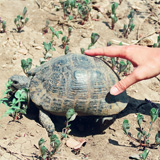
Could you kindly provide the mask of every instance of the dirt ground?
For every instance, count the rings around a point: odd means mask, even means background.
[[[111,0],[95,0],[94,6],[98,6],[102,12],[92,9],[91,15],[94,19],[98,13],[101,19],[98,21],[91,20],[84,25],[80,25],[76,22],[72,23],[62,22],[60,26],[58,23],[63,15],[62,9],[56,11],[54,7],[55,4],[59,5],[58,0],[16,0],[12,1],[8,0],[0,0],[0,17],[7,22],[7,32],[0,35],[0,71],[1,75],[0,82],[0,90],[5,90],[5,84],[10,76],[16,74],[24,74],[21,68],[21,59],[33,58],[33,67],[39,64],[39,59],[43,57],[44,49],[42,43],[50,40],[51,36],[50,32],[45,35],[42,34],[42,28],[44,28],[46,20],[50,20],[50,26],[53,26],[55,30],[59,30],[63,32],[63,35],[66,35],[68,26],[72,26],[74,29],[70,39],[69,48],[74,53],[80,53],[80,48],[87,48],[90,42],[90,36],[93,31],[100,35],[100,38],[94,47],[102,47],[106,46],[107,42],[111,41],[113,45],[117,45],[121,42],[128,44],[136,44],[146,46],[151,46],[157,42],[157,34],[160,30],[160,2],[157,0],[123,0],[121,5],[117,9],[118,22],[116,23],[114,31],[110,30],[111,20],[107,15],[111,11],[110,6],[113,1]],[[94,117],[78,118],[72,125],[71,137],[76,139],[85,138],[87,142],[85,146],[82,147],[80,153],[76,155],[63,143],[53,159],[64,160],[77,160],[81,159],[96,160],[126,160],[135,153],[140,154],[143,148],[137,146],[138,144],[130,141],[128,137],[124,135],[122,128],[123,119],[128,119],[131,125],[131,133],[136,136],[137,134],[136,114],[140,112],[145,116],[144,127],[148,128],[150,120],[149,112],[151,108],[149,104],[138,106],[144,102],[145,98],[155,103],[160,107],[160,76],[144,81],[142,81],[130,87],[127,91],[129,98],[129,103],[124,111],[120,113],[112,124],[105,123],[105,125],[97,124],[95,121]],[[36,160],[40,154],[38,148],[38,141],[42,136],[46,141],[47,146],[49,143],[49,139],[46,131],[40,124],[38,120],[38,112],[33,110],[17,122],[10,122],[12,117],[5,117],[0,119],[0,160]],[[29,21],[23,29],[24,31],[20,33],[15,32],[14,18],[19,14],[21,14],[25,5],[28,10],[27,16],[29,17]],[[123,25],[128,23],[128,19],[127,17],[131,9],[134,9],[136,13],[134,20],[135,28],[129,35],[127,39],[122,36]],[[56,134],[60,136],[61,130],[64,126],[64,118],[55,116],[54,119],[56,127]],[[54,58],[64,54],[64,50],[59,47],[62,37],[60,34],[60,40],[57,39],[55,45],[56,51],[52,52]],[[150,149],[148,160],[160,160],[159,149]],[[159,131],[160,125],[160,118],[158,118],[151,133],[151,142],[153,142],[155,134]],[[3,115],[6,109],[5,105],[1,105],[0,110],[0,115]]]

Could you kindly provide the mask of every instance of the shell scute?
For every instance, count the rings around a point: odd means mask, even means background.
[[[89,115],[100,115],[104,116],[116,114],[125,108],[128,102],[127,96],[125,92],[117,96],[108,96],[109,91],[112,86],[117,82],[118,82],[119,78],[106,63],[101,60],[100,59],[83,55],[74,54],[70,54],[53,59],[36,69],[30,72],[30,75],[33,75],[30,85],[31,98],[33,102],[47,111],[56,114],[60,113],[64,113],[70,108],[74,108],[76,112],[83,113]]]

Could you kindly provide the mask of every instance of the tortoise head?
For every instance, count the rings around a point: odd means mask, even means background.
[[[11,85],[11,89],[14,91],[16,91],[23,88],[29,88],[30,80],[28,77],[20,75],[14,75],[10,77],[9,80],[13,82]]]

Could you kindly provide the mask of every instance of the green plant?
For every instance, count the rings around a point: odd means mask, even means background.
[[[143,126],[142,128],[142,123],[144,119],[144,116],[142,114],[138,113],[137,118],[137,122],[139,127],[139,131],[137,135],[137,139],[136,137],[135,139],[129,131],[130,127],[129,121],[126,119],[124,119],[123,124],[123,130],[125,135],[126,135],[132,140],[140,144],[138,145],[144,147],[145,150],[146,147],[153,148],[154,148],[160,145],[160,135],[158,132],[155,136],[155,142],[151,144],[149,141],[149,136],[150,138],[151,133],[150,133],[153,128],[153,125],[156,120],[157,120],[158,116],[158,109],[154,108],[153,107],[150,111],[150,115],[151,119],[150,126],[148,132],[144,130]],[[141,156],[140,154],[140,158],[145,160],[146,159],[149,152],[146,149]]]
[[[26,71],[27,72],[31,69],[32,65],[32,60],[33,59],[29,58],[26,60],[22,59],[21,62],[21,66],[23,70],[23,71],[26,75]]]
[[[131,69],[131,63],[128,59],[126,62],[123,60],[122,59],[119,63],[118,72],[120,74],[123,72],[124,75],[128,75],[128,73]]]
[[[129,15],[128,16],[129,22],[128,27],[125,23],[123,29],[123,34],[125,38],[127,38],[129,33],[132,31],[133,31],[133,30],[135,26],[133,23],[134,14],[135,14],[134,10],[131,10]]]
[[[88,45],[88,49],[92,49],[90,48],[93,47],[98,40],[100,36],[98,33],[92,33],[91,36],[91,43]],[[83,48],[81,48],[81,53],[84,54],[85,49]]]
[[[2,20],[1,21],[1,16],[0,18],[0,33],[5,33],[6,31],[6,21]]]
[[[88,49],[89,49],[95,45],[95,44],[98,40],[100,36],[100,35],[96,33],[92,33],[91,36],[91,42],[88,47]]]
[[[40,139],[38,143],[41,155],[41,158],[44,160],[48,159],[46,160],[51,160],[54,154],[55,154],[59,147],[61,143],[57,136],[58,135],[52,134],[50,137],[50,150],[48,150],[46,146],[44,144],[45,142],[43,138]]]
[[[14,20],[14,22],[16,26],[18,32],[21,32],[22,29],[27,22],[28,22],[29,18],[27,16],[26,18],[27,9],[25,6],[22,14],[23,15],[17,15],[17,16]]]
[[[82,26],[85,22],[86,21],[90,20],[89,19],[90,14],[91,10],[90,6],[89,6],[91,2],[90,0],[84,0],[82,3],[82,0],[80,4],[79,2],[77,6],[78,10],[78,13],[80,17],[81,20],[80,23]]]
[[[111,27],[112,31],[113,30],[115,26],[115,24],[117,21],[118,20],[116,14],[116,10],[118,6],[118,3],[114,2],[111,6],[111,20],[112,18]]]
[[[128,75],[131,69],[131,62],[129,60],[125,61],[123,60],[119,60],[119,57],[115,58],[116,57],[111,57],[111,67],[115,72],[117,68],[117,73],[120,75],[122,72],[124,76],[125,74],[125,76]],[[112,45],[110,41],[107,43],[107,46],[111,46]],[[119,46],[122,46],[123,45],[121,41],[119,44]]]
[[[62,31],[56,31],[52,28],[54,27],[49,26],[49,30],[50,29],[52,33],[52,37],[50,42],[46,43],[47,42],[43,42],[43,47],[44,45],[45,52],[43,53],[44,57],[40,59],[40,64],[43,64],[44,63],[51,58],[52,58],[52,54],[48,52],[53,51],[55,51],[56,50],[53,44],[55,35],[59,40],[59,34],[63,34]]]
[[[64,49],[66,46],[66,44],[67,46],[70,40],[70,38],[73,28],[72,27],[68,27],[68,36],[63,36],[62,39],[62,43],[61,47]]]
[[[69,53],[70,52],[69,47],[70,46],[66,45],[64,50],[65,54],[65,55]]]
[[[16,93],[12,96],[9,96],[9,94],[12,90],[10,89],[12,82],[10,81],[8,81],[8,85],[5,87],[7,87],[5,92],[4,95],[5,95],[6,93],[7,97],[0,99],[0,103],[6,104],[5,105],[7,109],[7,111],[1,116],[4,117],[10,115],[12,115],[13,119],[13,121],[17,120],[18,119],[24,114],[26,114],[27,106],[29,97],[28,95],[28,91],[29,93],[28,89],[24,88],[15,92]]]
[[[157,38],[157,43],[154,43],[153,46],[155,49],[156,47],[160,48],[160,33],[159,36]]]
[[[83,0],[78,1],[74,0],[68,0],[64,1],[60,1],[61,5],[63,9],[64,15],[64,19],[69,21],[70,20],[76,19],[78,20],[78,24],[79,22],[82,26],[85,22],[86,21],[88,21],[91,10],[90,3],[91,5],[91,1],[90,0],[86,0],[82,1]]]
[[[72,121],[74,120],[75,120],[75,119],[77,115],[77,113],[73,110],[75,109],[69,109],[66,113],[66,126],[67,127],[63,128],[61,136],[61,139],[66,138],[67,138],[67,136],[71,131],[70,126],[71,128],[71,124],[68,123]]]
[[[62,31],[56,31],[52,28],[54,27],[49,26],[50,29],[52,33],[52,37],[51,40],[52,38],[51,43],[53,43],[55,35],[59,40],[59,34],[63,34]]]
[[[61,5],[63,9],[64,17],[65,20],[67,16],[68,17],[70,21],[71,20],[74,18],[75,14],[74,10],[72,9],[76,8],[77,2],[76,4],[76,0],[68,0],[64,1],[60,1]]]
[[[44,45],[45,52],[43,53],[44,57],[40,59],[40,64],[43,64],[44,63],[52,57],[52,54],[48,52],[52,50],[53,51],[57,50],[55,49],[52,42],[46,43],[47,42],[43,42],[43,47]]]

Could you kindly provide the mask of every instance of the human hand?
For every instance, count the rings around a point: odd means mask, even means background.
[[[113,95],[117,95],[121,93],[127,89],[130,86],[139,81],[151,78],[157,76],[159,73],[160,75],[160,48],[152,48],[141,46],[132,45],[128,46],[112,46],[101,48],[86,50],[85,53],[86,55],[95,56],[99,56],[101,55],[111,57],[118,57],[123,58],[128,60],[133,64],[134,68],[133,72],[129,75],[123,79],[121,80],[111,88],[110,93]]]

